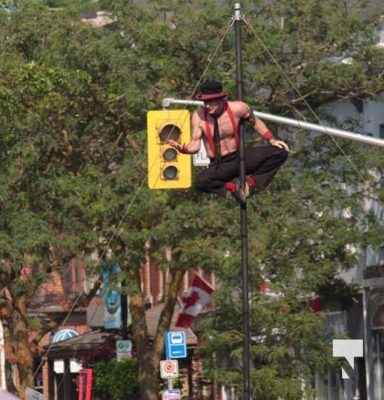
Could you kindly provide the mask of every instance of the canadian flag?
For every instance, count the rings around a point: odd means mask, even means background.
[[[211,295],[214,290],[209,284],[198,275],[195,275],[191,286],[188,291],[187,295],[182,298],[183,308],[179,315],[175,324],[176,327],[189,328],[195,318],[209,301]]]

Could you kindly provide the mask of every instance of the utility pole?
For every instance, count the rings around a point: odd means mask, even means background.
[[[127,341],[128,337],[127,325],[128,315],[128,311],[127,296],[124,292],[124,294],[121,294],[121,325],[122,339]]]
[[[241,229],[240,228],[241,242],[242,276],[242,316],[243,338],[243,400],[251,400],[250,370],[250,332],[249,309],[249,282],[248,259],[248,235],[247,212],[247,208],[246,203],[240,205]],[[236,66],[236,76],[237,100],[243,100],[243,93],[242,58],[241,35],[242,12],[240,4],[236,3],[234,7],[234,20],[235,42]],[[243,121],[239,122],[239,134],[240,184],[243,189],[245,187],[246,177],[245,152],[245,142]]]
[[[248,265],[248,240],[247,211],[246,204],[240,204],[241,228],[241,244],[242,266],[242,303],[243,325],[243,400],[251,400],[250,367],[250,334],[249,311],[249,288]],[[281,124],[295,127],[313,132],[316,132],[376,146],[384,147],[384,140],[354,132],[348,131],[326,126],[283,117],[271,114],[253,111],[254,115],[262,120],[266,120]],[[243,17],[240,4],[236,3],[234,7],[234,12],[233,22],[235,34],[236,68],[236,77],[237,99],[243,100],[242,83],[243,85],[242,70],[241,35],[241,24]],[[240,168],[240,183],[244,188],[246,179],[245,168],[245,143],[243,123],[240,120],[239,129],[239,146]],[[182,100],[171,98],[164,98],[162,102],[162,108],[169,108],[172,104],[176,104],[196,106],[202,106],[204,102],[196,100]],[[359,399],[358,388],[353,399]]]

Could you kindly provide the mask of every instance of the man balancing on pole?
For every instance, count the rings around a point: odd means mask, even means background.
[[[183,145],[173,140],[167,141],[178,151],[185,154],[194,154],[200,150],[202,139],[210,161],[209,167],[196,176],[194,184],[197,190],[216,194],[222,197],[229,191],[240,204],[245,204],[247,198],[259,189],[267,186],[277,171],[287,158],[289,149],[285,142],[275,139],[264,123],[259,118],[255,117],[250,107],[242,101],[226,101],[227,93],[223,91],[221,82],[214,80],[208,80],[201,85],[197,98],[205,104],[193,113],[191,122],[192,126],[191,142]],[[245,149],[245,161],[246,179],[245,188],[241,187],[239,182],[240,170],[239,145],[239,134],[238,130],[240,120],[247,121],[269,144],[265,146],[259,146]]]

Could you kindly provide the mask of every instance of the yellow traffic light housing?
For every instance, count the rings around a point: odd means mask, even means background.
[[[190,115],[188,110],[156,110],[147,112],[147,131],[148,153],[148,186],[152,189],[168,189],[187,188],[191,187],[192,174],[191,169],[191,156],[187,154],[182,154],[168,144],[169,139],[175,140],[182,145],[190,142]]]

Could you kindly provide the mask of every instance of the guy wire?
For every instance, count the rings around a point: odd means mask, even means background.
[[[135,191],[133,197],[112,233],[108,240],[104,250],[102,252],[99,257],[102,260],[116,235],[128,214],[132,206],[135,202],[147,179],[148,179],[149,172],[153,167],[154,164],[148,167],[149,169]],[[217,55],[228,32],[231,24],[227,24],[226,28],[223,33],[215,50],[211,55],[208,55],[208,62],[192,92],[191,97],[192,98],[196,95],[197,91],[209,68]],[[71,305],[71,307],[64,319],[58,327],[58,329],[64,326],[76,308],[80,300],[85,293],[83,288],[78,294]],[[50,343],[45,353],[41,358],[42,360],[34,372],[33,378],[34,378],[44,363],[47,356],[53,344],[54,343]],[[96,272],[98,265],[96,265],[90,268],[89,275],[91,275]],[[184,110],[188,107],[184,106]],[[171,131],[169,135],[171,135]]]
[[[319,123],[321,126],[322,124],[321,119],[308,102],[305,97],[296,86],[291,79],[287,74],[284,69],[275,57],[271,51],[262,39],[256,32],[251,25],[246,21],[245,23],[249,29],[254,35],[261,45],[265,51],[280,70],[285,78],[297,94],[302,98],[305,105],[310,112]],[[349,156],[345,152],[338,142],[332,135],[328,135],[343,155],[347,160],[357,175],[361,178],[363,178],[360,172]],[[325,130],[328,127],[324,126]]]

